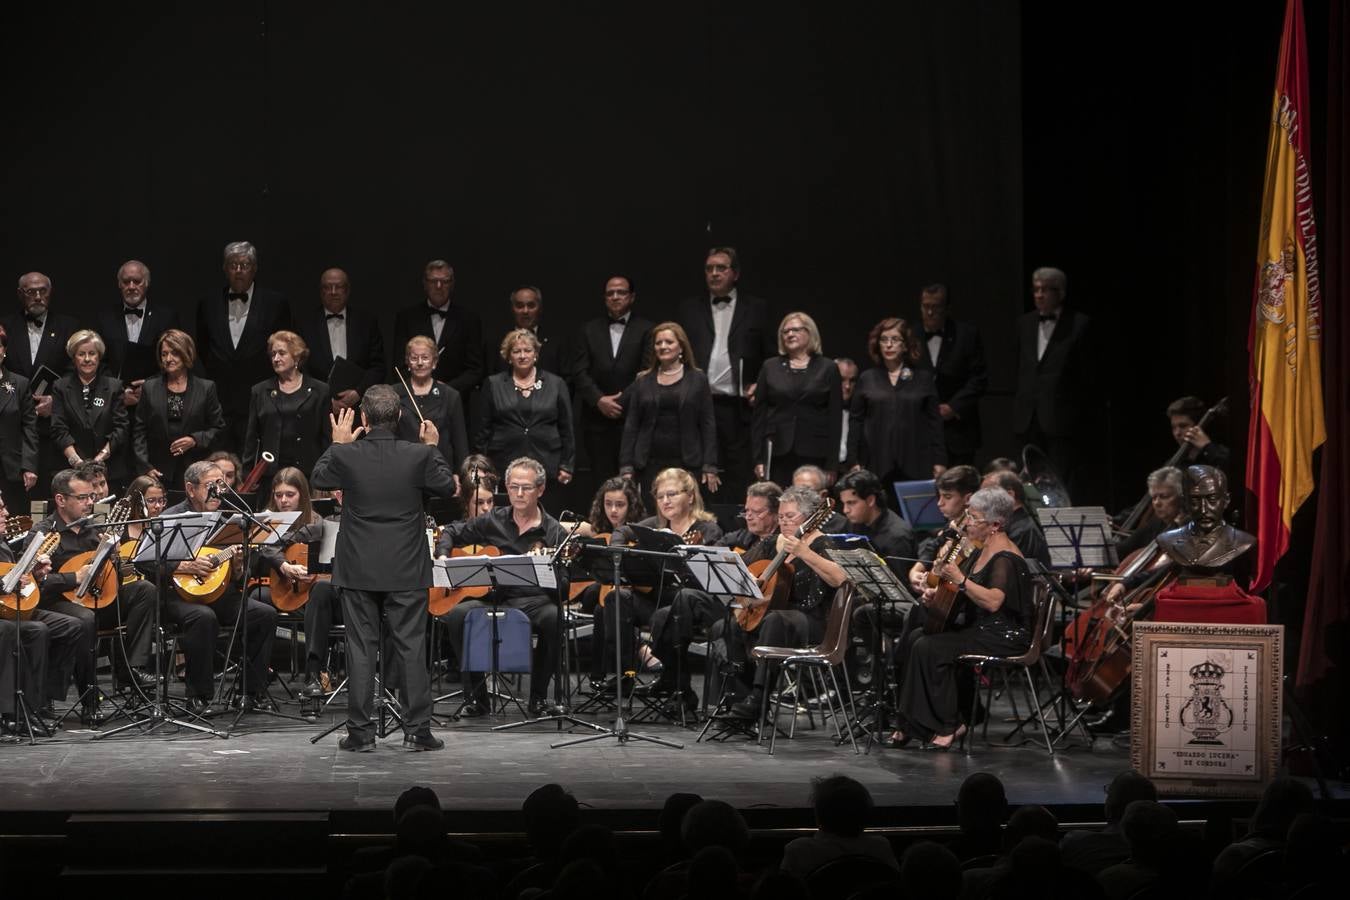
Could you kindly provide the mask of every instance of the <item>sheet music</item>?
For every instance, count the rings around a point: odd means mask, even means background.
[[[20,558],[0,582],[0,588],[5,593],[13,593],[23,572],[27,570],[36,556],[42,541],[47,535],[41,532],[37,532]]]
[[[860,548],[850,549],[827,547],[824,554],[843,568],[847,578],[866,596],[876,601],[915,603],[915,599],[882,558],[872,551]]]
[[[1051,567],[1056,568],[1069,568],[1113,566],[1117,563],[1114,544],[1111,538],[1112,528],[1109,516],[1103,507],[1046,507],[1038,510],[1037,514],[1049,548]]]

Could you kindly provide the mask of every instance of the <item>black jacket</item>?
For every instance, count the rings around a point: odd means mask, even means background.
[[[356,309],[349,305],[343,313],[347,334],[347,360],[366,372],[357,389],[362,395],[371,385],[383,383],[386,371],[383,338],[377,320],[364,310]],[[297,330],[308,346],[309,353],[304,370],[318,380],[327,382],[334,362],[328,327],[327,311],[321,305],[311,309],[297,321]]]
[[[600,414],[596,406],[600,397],[625,391],[633,382],[642,366],[643,357],[649,342],[649,333],[653,323],[631,312],[619,344],[617,356],[612,351],[608,316],[597,317],[585,323],[573,339],[571,351],[570,379],[576,390],[577,400],[583,410],[583,422],[607,424],[612,421]]]
[[[29,382],[24,376],[9,372],[0,372],[0,461],[4,478],[12,482],[19,482],[24,471],[36,473],[38,469],[38,437],[34,402],[29,390]],[[17,505],[21,498],[6,498],[14,511],[20,511]]]
[[[49,311],[44,322],[44,329],[35,360],[30,358],[27,323],[22,314],[11,314],[0,319],[7,336],[7,350],[3,366],[10,371],[22,375],[31,382],[35,371],[43,364],[59,376],[72,369],[71,359],[66,352],[67,339],[81,327],[75,318],[67,315]]]
[[[804,373],[792,373],[786,357],[774,357],[764,363],[758,372],[754,412],[752,420],[752,450],[756,463],[766,461],[767,440],[772,438],[774,457],[789,453],[804,457],[818,457],[828,460],[837,460],[841,439],[843,402],[840,376],[834,360],[819,354],[812,357]]]
[[[714,411],[706,374],[686,365],[683,377],[674,386],[679,398],[680,447],[651,447],[658,410],[658,384],[654,372],[638,377],[624,396],[625,415],[620,454],[621,473],[628,474],[645,467],[653,456],[664,458],[679,456],[688,471],[717,471],[717,443]]]
[[[295,466],[308,473],[331,440],[331,408],[328,388],[325,383],[305,375],[295,395],[281,395],[276,377],[259,382],[251,389],[245,445],[243,451],[244,473],[250,472],[263,450],[270,452],[277,458],[267,471],[267,478],[284,466]],[[297,399],[297,395],[303,395],[298,407],[293,412],[283,413],[281,406]]]
[[[913,480],[932,478],[933,465],[947,462],[942,422],[937,410],[938,402],[933,370],[925,368],[911,368],[912,377],[892,385],[885,366],[876,366],[860,374],[851,399],[848,458],[882,477],[897,471]]]
[[[950,405],[958,418],[943,423],[947,449],[952,453],[968,454],[977,450],[981,445],[980,402],[987,388],[988,378],[985,356],[979,332],[974,325],[949,318],[945,322],[938,359],[932,360],[925,340],[919,365],[935,371],[938,402]]]
[[[728,347],[733,378],[754,379],[766,360],[777,354],[777,338],[775,326],[769,319],[768,304],[764,299],[738,290],[728,338]],[[707,373],[715,334],[710,295],[705,294],[683,300],[677,307],[676,318],[689,337],[698,367]],[[737,384],[738,392],[743,392],[745,384]]]
[[[399,395],[402,409],[397,435],[401,439],[415,443],[420,441],[420,419],[418,413],[432,421],[439,433],[438,448],[453,472],[457,471],[459,465],[469,454],[465,413],[461,395],[454,389],[444,382],[433,382],[430,395],[417,397],[416,406],[402,383],[390,385]]]
[[[106,372],[120,379],[128,342],[126,328],[126,318],[122,311],[124,307],[119,299],[118,305],[102,308],[98,317],[98,332],[106,347],[104,362]],[[153,349],[164,332],[172,328],[181,328],[176,310],[167,304],[153,303],[148,300],[144,304],[141,329],[136,344]]]
[[[139,475],[153,468],[163,473],[162,482],[173,490],[181,484],[183,472],[189,464],[209,455],[218,435],[225,427],[225,420],[215,384],[210,380],[189,376],[182,419],[176,422],[169,422],[167,404],[168,393],[162,376],[154,376],[145,381],[132,423],[132,433]],[[186,454],[176,457],[170,454],[170,445],[175,439],[187,435],[194,436],[197,445]]]
[[[489,377],[483,387],[483,418],[475,445],[491,458],[499,473],[505,474],[505,466],[518,457],[529,457],[541,462],[550,478],[556,478],[559,470],[574,471],[575,442],[570,401],[565,382],[558,376],[537,370],[542,386],[527,399],[516,393],[510,371]]]
[[[433,377],[447,383],[465,396],[482,381],[484,372],[482,326],[478,313],[452,299],[447,308],[447,314],[438,347],[440,356]],[[400,310],[395,319],[392,353],[394,365],[401,365],[408,340],[420,335],[435,339],[435,335],[429,306],[424,299],[418,303]]]
[[[315,489],[344,491],[341,521],[336,547],[332,585],[366,591],[408,591],[429,588],[432,583],[431,555],[427,546],[423,502],[426,495],[449,498],[455,492],[450,470],[436,448],[400,441],[386,429],[374,429],[353,443],[331,445],[317,461],[310,480]]]
[[[1043,357],[1037,361],[1038,315],[1034,310],[1018,318],[1019,363],[1013,422],[1014,430],[1020,433],[1029,430],[1034,416],[1040,427],[1048,436],[1069,437],[1079,433],[1088,414],[1096,363],[1089,345],[1089,317],[1068,308],[1062,308]]]
[[[215,382],[222,409],[232,419],[246,417],[252,386],[273,375],[266,340],[276,331],[290,328],[293,319],[283,294],[255,285],[245,326],[237,348],[233,345],[229,329],[227,289],[223,288],[209,295],[198,304],[196,323],[196,350],[206,375]]]
[[[53,399],[51,437],[57,449],[63,453],[69,447],[74,446],[81,459],[90,460],[106,445],[110,447],[110,457],[116,455],[130,440],[129,417],[122,401],[122,382],[109,375],[98,375],[91,384],[90,405],[86,408],[82,386],[77,373],[71,372],[58,379],[53,389]]]

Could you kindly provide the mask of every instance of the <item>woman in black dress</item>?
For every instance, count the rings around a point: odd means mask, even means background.
[[[965,536],[984,545],[967,573],[953,563],[946,563],[939,571],[940,578],[959,587],[962,599],[969,600],[964,628],[927,635],[921,627],[907,634],[898,704],[901,730],[893,736],[892,743],[901,746],[916,737],[944,750],[963,734],[967,726],[959,721],[956,658],[962,654],[977,651],[1002,655],[1020,653],[1028,649],[1035,617],[1033,588],[1024,557],[1003,530],[1014,509],[1011,497],[1001,488],[984,488],[971,496],[966,517]],[[937,589],[928,588],[921,598],[924,603],[931,601]]]
[[[611,689],[604,681],[608,666],[614,662],[613,639],[607,632],[614,627],[615,609],[619,618],[620,633],[627,637],[622,643],[624,671],[634,670],[634,652],[632,604],[627,589],[621,589],[621,601],[616,605],[612,603],[613,592],[601,590],[604,585],[598,581],[587,586],[577,598],[583,613],[594,614],[591,647],[591,688],[596,691]],[[595,493],[588,519],[577,531],[581,537],[609,540],[615,532],[629,522],[641,520],[646,515],[634,480],[617,476],[606,480]],[[602,592],[607,595],[605,610],[597,609]]]
[[[945,442],[934,373],[930,367],[916,367],[923,348],[903,319],[885,318],[876,324],[868,335],[869,353],[877,365],[860,375],[851,400],[847,458],[854,468],[864,468],[879,475],[883,484],[936,478],[946,463]]]
[[[566,486],[571,480],[574,466],[575,442],[570,401],[566,384],[560,377],[537,368],[539,341],[532,331],[517,329],[508,333],[500,345],[501,356],[510,363],[510,370],[492,375],[483,384],[483,418],[476,444],[491,459],[499,472],[504,472],[513,460],[526,456],[541,463],[550,479]]]
[[[453,473],[469,455],[464,409],[461,396],[455,388],[434,378],[439,352],[434,340],[426,336],[415,336],[408,341],[405,350],[405,359],[411,396],[402,382],[392,385],[400,398],[402,408],[398,436],[405,441],[420,443],[420,425],[423,418],[433,423],[439,434],[438,448]]]
[[[790,485],[793,472],[802,465],[815,465],[828,472],[836,469],[841,438],[843,405],[841,381],[836,363],[822,355],[820,334],[814,320],[803,311],[788,314],[780,323],[778,341],[779,356],[766,360],[756,379],[755,406],[752,419],[752,446],[756,461],[755,472],[757,478]],[[771,446],[772,472],[767,470]]]
[[[35,405],[30,390],[28,379],[3,367],[7,340],[5,329],[0,325],[0,488],[6,501],[17,510],[27,509],[27,492],[36,484],[38,463],[38,440]]]
[[[127,445],[130,438],[128,415],[123,403],[121,381],[99,371],[107,348],[97,332],[82,328],[67,340],[66,349],[74,364],[74,369],[57,379],[52,388],[53,399],[51,435],[54,443],[70,467],[89,461],[105,463]]]
[[[304,373],[304,364],[309,355],[308,347],[299,334],[281,329],[268,337],[268,352],[274,376],[255,384],[251,390],[243,460],[245,473],[250,473],[262,453],[269,452],[275,457],[264,470],[265,481],[282,468],[294,467],[308,473],[331,442],[331,401],[327,384]]]
[[[683,328],[675,322],[663,322],[652,329],[645,368],[625,393],[623,403],[626,413],[620,450],[620,474],[647,486],[657,472],[673,467],[701,473],[700,481],[713,493],[719,488],[714,411],[707,377],[694,363],[693,349]]]
[[[192,375],[191,370],[196,358],[195,343],[189,334],[177,329],[168,329],[156,343],[162,374],[146,379],[132,424],[133,443],[139,474],[152,474],[174,489],[181,489],[186,468],[192,463],[206,457],[217,437],[226,426],[215,383]]]

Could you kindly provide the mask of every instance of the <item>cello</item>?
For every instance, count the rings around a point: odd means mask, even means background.
[[[1137,527],[1151,509],[1151,497],[1147,490],[1126,519],[1116,530],[1118,535],[1128,535]],[[1228,401],[1225,396],[1205,412],[1196,426],[1202,430],[1217,416],[1226,415],[1228,408]],[[1176,467],[1192,446],[1184,440],[1163,467]]]

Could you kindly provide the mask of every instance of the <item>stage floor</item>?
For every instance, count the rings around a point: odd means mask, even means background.
[[[552,724],[494,733],[489,726],[521,719],[520,715],[449,723],[435,732],[447,742],[443,752],[406,752],[396,732],[373,753],[353,754],[337,749],[343,728],[313,746],[309,739],[340,716],[341,699],[318,723],[290,722],[250,713],[228,740],[185,732],[138,736],[135,731],[95,742],[92,731],[66,730],[35,745],[0,745],[0,812],[77,811],[386,811],[400,792],[414,783],[434,787],[447,811],[515,811],[529,791],[546,782],[562,783],[590,808],[635,810],[658,809],[671,792],[691,791],[747,809],[801,809],[809,806],[809,779],[824,774],[845,773],[868,785],[879,807],[929,808],[934,822],[948,822],[958,785],[970,772],[989,771],[1003,779],[1011,803],[1100,808],[1104,784],[1129,764],[1127,749],[1102,738],[1089,747],[1081,737],[1051,758],[1042,746],[988,746],[977,742],[972,755],[877,748],[855,755],[849,745],[835,746],[832,728],[807,730],[802,717],[795,740],[779,740],[775,756],[745,738],[695,743],[699,731],[658,724],[632,726],[631,730],[685,743],[682,751],[635,740],[624,744],[611,737],[572,748],[550,750],[550,744],[566,738]],[[993,741],[1008,728],[996,719],[990,729]],[[609,724],[603,714],[581,717]],[[233,716],[213,721],[222,728]]]

